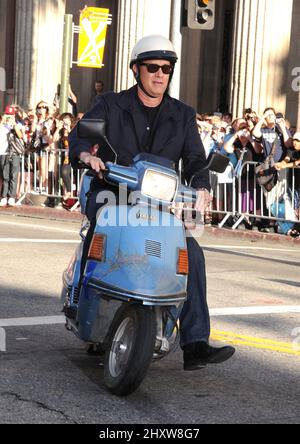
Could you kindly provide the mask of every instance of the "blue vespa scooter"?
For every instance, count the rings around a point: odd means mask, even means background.
[[[126,167],[110,162],[106,163],[105,179],[110,183],[120,187],[127,201],[115,203],[112,195],[108,204],[102,206],[97,215],[97,222],[89,251],[83,279],[79,285],[84,232],[88,226],[86,219],[81,230],[82,240],[63,275],[62,299],[66,316],[66,327],[92,348],[102,351],[104,355],[104,382],[109,391],[117,395],[122,396],[132,393],[142,382],[153,358],[163,358],[174,348],[178,334],[177,322],[181,308],[186,298],[188,267],[188,258],[184,223],[173,214],[170,209],[176,202],[185,203],[193,203],[196,196],[194,189],[180,185],[178,176],[171,161],[153,155],[141,154],[135,158],[132,167]],[[86,121],[78,125],[78,136],[106,140],[104,121]],[[81,211],[85,213],[87,194],[93,177],[88,172],[83,175],[81,183],[80,201]],[[127,191],[131,192],[129,200]],[[103,201],[108,198],[106,193]]]

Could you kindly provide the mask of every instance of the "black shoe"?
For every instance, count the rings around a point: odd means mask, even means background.
[[[187,345],[183,347],[184,355],[184,371],[190,371],[195,370],[203,368],[207,364],[216,364],[224,362],[230,358],[235,352],[235,347],[227,346],[219,348],[213,347],[208,344],[204,342],[196,342]]]
[[[250,221],[246,221],[245,219],[244,224],[245,227],[247,231],[248,230],[252,231],[253,229],[253,225]]]
[[[262,227],[258,229],[260,230],[259,231],[263,233],[270,233],[270,229],[267,227]]]

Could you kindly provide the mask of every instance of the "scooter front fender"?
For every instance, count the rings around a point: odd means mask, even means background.
[[[78,326],[78,336],[84,341],[88,342],[103,343],[106,337],[111,323],[117,311],[123,302],[105,297],[96,290],[83,286],[79,300],[77,320]]]

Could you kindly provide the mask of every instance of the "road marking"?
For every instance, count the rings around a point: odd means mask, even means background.
[[[4,329],[2,328],[0,328],[0,352],[6,352],[6,333]]]
[[[213,330],[210,339],[253,348],[268,350],[300,356],[299,346],[296,346],[290,343],[276,341],[264,338],[260,338],[239,334],[232,332],[217,330]],[[0,319],[0,352],[6,352],[6,335],[3,327],[38,326],[41,325],[48,325],[65,324],[66,320],[64,315],[58,316],[30,317],[16,318]],[[300,307],[290,306],[283,306],[281,307],[273,307],[273,311],[270,310],[271,307],[264,311],[264,314],[274,313],[300,312]],[[248,309],[248,314],[253,307],[234,308],[232,313],[236,314],[236,310],[243,310]],[[255,314],[259,308],[259,314],[262,314],[264,307],[255,307]],[[231,315],[228,311],[233,309],[225,309],[216,309],[223,312],[226,311],[226,316]],[[211,309],[211,316],[218,316],[221,314],[215,314],[215,309]],[[280,311],[280,308],[284,308],[284,311]],[[24,340],[27,338],[18,338]],[[253,315],[253,310],[251,312]]]
[[[67,243],[72,244],[76,244],[80,243],[80,240],[73,240],[53,239],[37,239],[17,238],[0,238],[0,243],[22,243],[49,244],[65,244]]]
[[[5,225],[21,227],[38,229],[43,230],[56,231],[61,232],[74,234],[78,234],[78,231],[80,230],[74,230],[66,229],[50,226],[34,224],[29,224],[10,221],[0,221],[0,225]]]
[[[296,313],[300,313],[300,305],[292,306],[279,305],[275,306],[260,306],[240,307],[236,307],[220,308],[210,309],[210,316],[232,316],[236,315],[241,316],[250,315],[273,314]]]
[[[232,332],[228,332],[216,330],[212,330],[212,333],[210,339],[229,343],[235,345],[240,345],[253,348],[268,350],[289,354],[297,356],[300,356],[300,349],[292,343],[281,342],[263,338],[259,338],[250,336],[242,335]]]
[[[210,309],[210,314],[212,317],[219,316],[247,315],[257,314],[261,314],[300,313],[300,306],[266,306],[264,307],[244,307],[226,308],[222,308]],[[65,323],[65,317],[63,314],[58,316],[30,317],[12,318],[4,319],[0,319],[0,327],[28,326],[42,325],[63,324]]]
[[[61,316],[57,316],[35,317],[30,317],[16,318],[0,319],[0,327],[10,327],[27,326],[48,325],[59,324],[63,324],[67,321],[65,321],[65,316],[63,315],[59,315]]]
[[[212,244],[214,245],[201,245],[202,248],[220,249],[237,250],[251,250],[277,252],[292,252],[300,254],[300,250],[297,246],[293,249],[270,248],[251,246],[245,246],[225,245],[218,245]]]

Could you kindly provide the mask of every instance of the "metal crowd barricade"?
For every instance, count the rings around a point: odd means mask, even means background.
[[[281,170],[278,183],[271,192],[267,193],[257,184],[255,174],[256,162],[246,162],[241,165],[238,172],[230,163],[225,172],[221,174],[213,172],[210,173],[210,177],[213,199],[211,212],[219,218],[219,228],[223,227],[230,217],[234,218],[233,230],[237,228],[243,221],[251,218],[280,222],[300,223],[299,199],[300,191],[300,167]],[[19,178],[18,205],[33,194],[54,198],[63,198],[66,185],[63,180],[62,169],[67,151],[63,150],[53,150],[49,152],[43,152],[41,156],[36,153],[29,153],[20,157],[21,168]],[[75,172],[69,165],[69,179],[71,186],[71,197],[75,202],[70,211],[74,210],[79,206],[78,195],[82,170]]]
[[[210,182],[212,190],[213,199],[211,213],[216,215],[216,218],[220,216],[223,218],[219,222],[218,226],[222,228],[229,218],[236,216],[236,184],[234,167],[230,163],[224,173],[220,174],[215,172],[210,172]]]
[[[255,172],[255,168],[258,164],[255,162],[245,162],[242,166],[240,172],[237,178],[237,215],[238,219],[231,229],[236,229],[245,219],[254,218],[264,220],[274,221],[278,223],[282,222],[299,223],[300,219],[299,214],[300,172],[300,168],[290,168],[281,170],[278,174],[278,181],[276,186],[269,192],[264,191],[256,182]]]
[[[63,165],[67,168],[65,174],[69,175],[70,197],[76,201],[71,209],[71,211],[76,209],[79,205],[78,200],[78,193],[82,171],[74,171],[68,163],[64,164],[64,160],[67,154],[67,150],[52,150],[50,151],[45,151],[40,154],[34,153],[28,153],[21,157],[20,161],[21,163],[18,198],[17,204],[21,204],[24,200],[34,194],[52,198],[57,198],[62,199],[67,186],[63,179]]]

